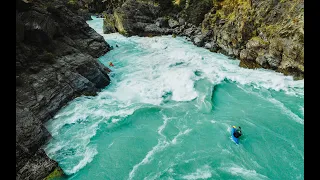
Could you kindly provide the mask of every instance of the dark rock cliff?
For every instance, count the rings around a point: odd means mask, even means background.
[[[273,69],[277,71],[292,75],[300,79],[304,77],[304,0],[222,0],[214,2],[214,7],[206,15],[202,25],[202,34],[212,31],[208,41],[214,42],[219,48],[225,54],[239,58],[241,61],[241,66],[250,68],[261,67],[269,69]]]
[[[25,0],[17,0],[16,3],[16,179],[42,179],[57,168],[58,164],[54,161],[48,158],[41,147],[46,143],[50,136],[43,123],[52,118],[57,111],[68,102],[74,98],[81,95],[95,95],[98,90],[110,84],[110,80],[107,74],[108,69],[98,62],[96,58],[106,53],[110,48],[103,38],[87,25],[83,17],[76,14],[68,9],[66,5],[67,1],[57,0],[53,1],[45,0],[34,0],[29,2]]]
[[[16,160],[16,179],[42,179],[58,167],[56,162],[48,158],[41,148],[51,136],[42,124],[49,119],[63,106],[75,97],[82,95],[93,95],[111,82],[107,74],[108,70],[95,59],[111,49],[104,39],[86,24],[85,20],[90,19],[90,13],[102,13],[104,18],[104,33],[119,32],[128,36],[134,35],[149,36],[170,34],[188,37],[196,46],[203,47],[214,52],[219,52],[240,59],[240,66],[250,68],[264,68],[271,69],[293,76],[298,79],[304,78],[304,0],[173,0],[31,0],[16,0]]]
[[[156,19],[159,15],[160,7],[152,2],[146,1],[127,0],[121,7],[114,9],[113,13],[104,13],[104,22],[103,27],[104,33],[111,33],[116,31],[124,35],[131,36],[133,35],[146,36],[158,34],[158,35],[171,33],[172,31],[169,32],[165,30],[158,28],[154,23]],[[162,33],[158,31],[164,31]]]
[[[241,60],[240,66],[248,68],[263,68],[272,69],[287,75],[292,75],[299,80],[304,78],[304,0],[219,0],[215,1],[207,0],[175,0],[171,4],[166,1],[146,0],[142,1],[128,0],[123,4],[112,12],[114,13],[106,13],[104,17],[104,33],[111,33],[117,31],[128,36],[134,35],[147,36],[171,34],[189,37],[194,44],[200,47],[204,47],[214,52],[219,52],[224,54]]]

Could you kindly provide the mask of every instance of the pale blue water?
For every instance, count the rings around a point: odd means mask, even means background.
[[[71,102],[45,125],[54,137],[44,149],[49,157],[57,161],[68,176],[60,179],[86,180],[127,179],[265,179],[304,179],[304,80],[295,81],[290,77],[268,70],[252,70],[238,67],[239,61],[229,59],[223,55],[210,52],[202,48],[196,47],[182,37],[174,38],[168,36],[148,38],[136,37],[127,38],[117,34],[104,35],[106,41],[115,48],[98,59],[107,66],[111,60],[115,66],[111,68],[111,84],[94,97],[80,97]],[[231,140],[230,129],[231,125],[242,126],[243,135],[238,146]],[[95,18],[87,23],[102,35],[102,19]]]

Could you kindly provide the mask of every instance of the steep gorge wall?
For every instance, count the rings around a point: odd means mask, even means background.
[[[17,161],[16,166],[17,179],[42,179],[58,167],[57,163],[47,157],[41,148],[51,136],[43,125],[48,119],[52,118],[57,111],[69,101],[82,94],[93,95],[102,88],[109,84],[110,80],[107,74],[108,69],[102,65],[95,59],[110,50],[109,46],[102,37],[89,27],[85,22],[85,16],[79,16],[83,12],[99,13],[104,12],[106,33],[118,31],[128,36],[133,35],[148,36],[170,34],[189,37],[195,45],[206,48],[214,52],[220,52],[241,59],[240,66],[251,68],[268,68],[294,76],[298,79],[304,78],[304,0],[219,0],[215,1],[207,0],[175,0],[171,5],[171,1],[149,0],[129,0],[125,2],[121,0],[34,0],[30,1],[22,0],[17,0],[16,13],[16,154]]]
[[[110,48],[103,38],[87,25],[82,17],[77,15],[68,9],[66,5],[67,1],[59,0],[52,1],[48,0],[37,0],[29,1],[17,0],[16,9],[16,179],[43,179],[51,172],[58,169],[58,164],[54,161],[47,157],[42,148],[50,137],[50,135],[43,124],[48,120],[54,116],[57,111],[71,100],[80,95],[95,95],[97,91],[111,83],[108,74],[108,69],[98,62],[96,58],[106,53]]]
[[[79,9],[86,10],[91,13],[101,13],[104,11],[109,12],[107,13],[112,13],[114,9],[121,6],[126,0],[66,0],[68,6],[74,9],[79,10]]]
[[[304,0],[197,0],[175,0],[171,4],[166,1],[160,2],[149,0],[127,0],[122,6],[115,9],[113,13],[105,13],[104,28],[105,33],[119,32],[128,36],[134,35],[147,36],[171,34],[189,37],[192,42],[197,46],[204,47],[214,52],[219,52],[224,54],[241,60],[240,66],[250,68],[263,68],[272,69],[287,75],[292,75],[298,79],[304,78]]]
[[[221,1],[215,1],[214,6],[205,16],[202,26],[202,34],[212,30],[213,32],[208,39],[211,40],[219,46],[219,49],[229,56],[235,56],[241,60],[241,66],[252,68],[259,67],[276,70],[285,74],[291,74],[298,78],[303,78],[304,74],[304,0],[223,0]]]

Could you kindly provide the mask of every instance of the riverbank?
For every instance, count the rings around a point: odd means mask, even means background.
[[[111,60],[115,66],[110,76],[112,83],[95,96],[78,98],[59,111],[55,117],[46,123],[46,127],[53,137],[45,148],[47,155],[58,162],[66,173],[66,177],[57,180],[76,179],[93,179],[97,180],[114,179],[194,179],[198,178],[227,179],[303,179],[304,149],[304,80],[294,81],[292,77],[266,69],[248,69],[239,67],[240,60],[231,60],[225,55],[210,52],[193,44],[181,37],[174,38],[170,35],[147,38],[135,36],[126,37],[118,33],[102,34],[102,18],[94,18],[87,23],[101,34],[114,49],[98,59],[107,66]],[[243,135],[238,146],[229,137],[232,125],[242,126]]]
[[[91,28],[86,23],[84,18],[71,11],[65,1],[45,1],[35,0],[31,2],[19,0],[16,6],[16,179],[43,179],[58,167],[58,163],[50,159],[43,150],[43,146],[51,138],[51,134],[46,129],[43,124],[50,119],[64,106],[70,101],[75,98],[82,95],[92,96],[110,83],[110,79],[108,75],[108,68],[104,66],[96,59],[110,50],[110,46],[106,43],[102,36],[98,34]]]
[[[191,1],[185,4],[178,1],[173,5],[152,3],[151,1],[142,1],[128,0],[123,3],[121,7],[114,7],[114,9],[103,13],[105,19],[103,25],[104,33],[109,33],[118,32],[124,35],[129,36],[137,35],[149,37],[154,36],[171,34],[174,36],[184,36],[191,40],[196,46],[203,47],[213,52],[218,52],[226,55],[232,58],[236,58],[241,60],[240,66],[247,68],[262,68],[271,69],[286,75],[291,75],[298,79],[304,79],[304,1],[300,0],[280,1],[256,1],[246,0],[242,1],[232,0],[214,1],[214,3],[205,0],[195,1]]]

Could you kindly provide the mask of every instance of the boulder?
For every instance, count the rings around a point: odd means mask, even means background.
[[[143,35],[147,34],[144,31],[147,25],[154,24],[154,23],[157,18],[159,14],[160,7],[157,6],[147,2],[131,0],[127,0],[122,6],[117,8],[114,12],[115,22],[115,26],[119,33],[130,36],[133,35]]]
[[[179,18],[178,21],[180,26],[185,25],[186,22],[184,18]]]
[[[115,19],[113,15],[114,14],[105,14],[105,16],[103,20],[103,33],[106,34],[112,33],[116,32],[115,25]]]
[[[157,18],[155,22],[156,25],[161,28],[168,28],[169,27],[168,20],[167,18],[161,17],[159,18]]]
[[[178,26],[179,26],[179,22],[173,19],[169,19],[168,22],[168,24],[170,28],[174,28]]]

